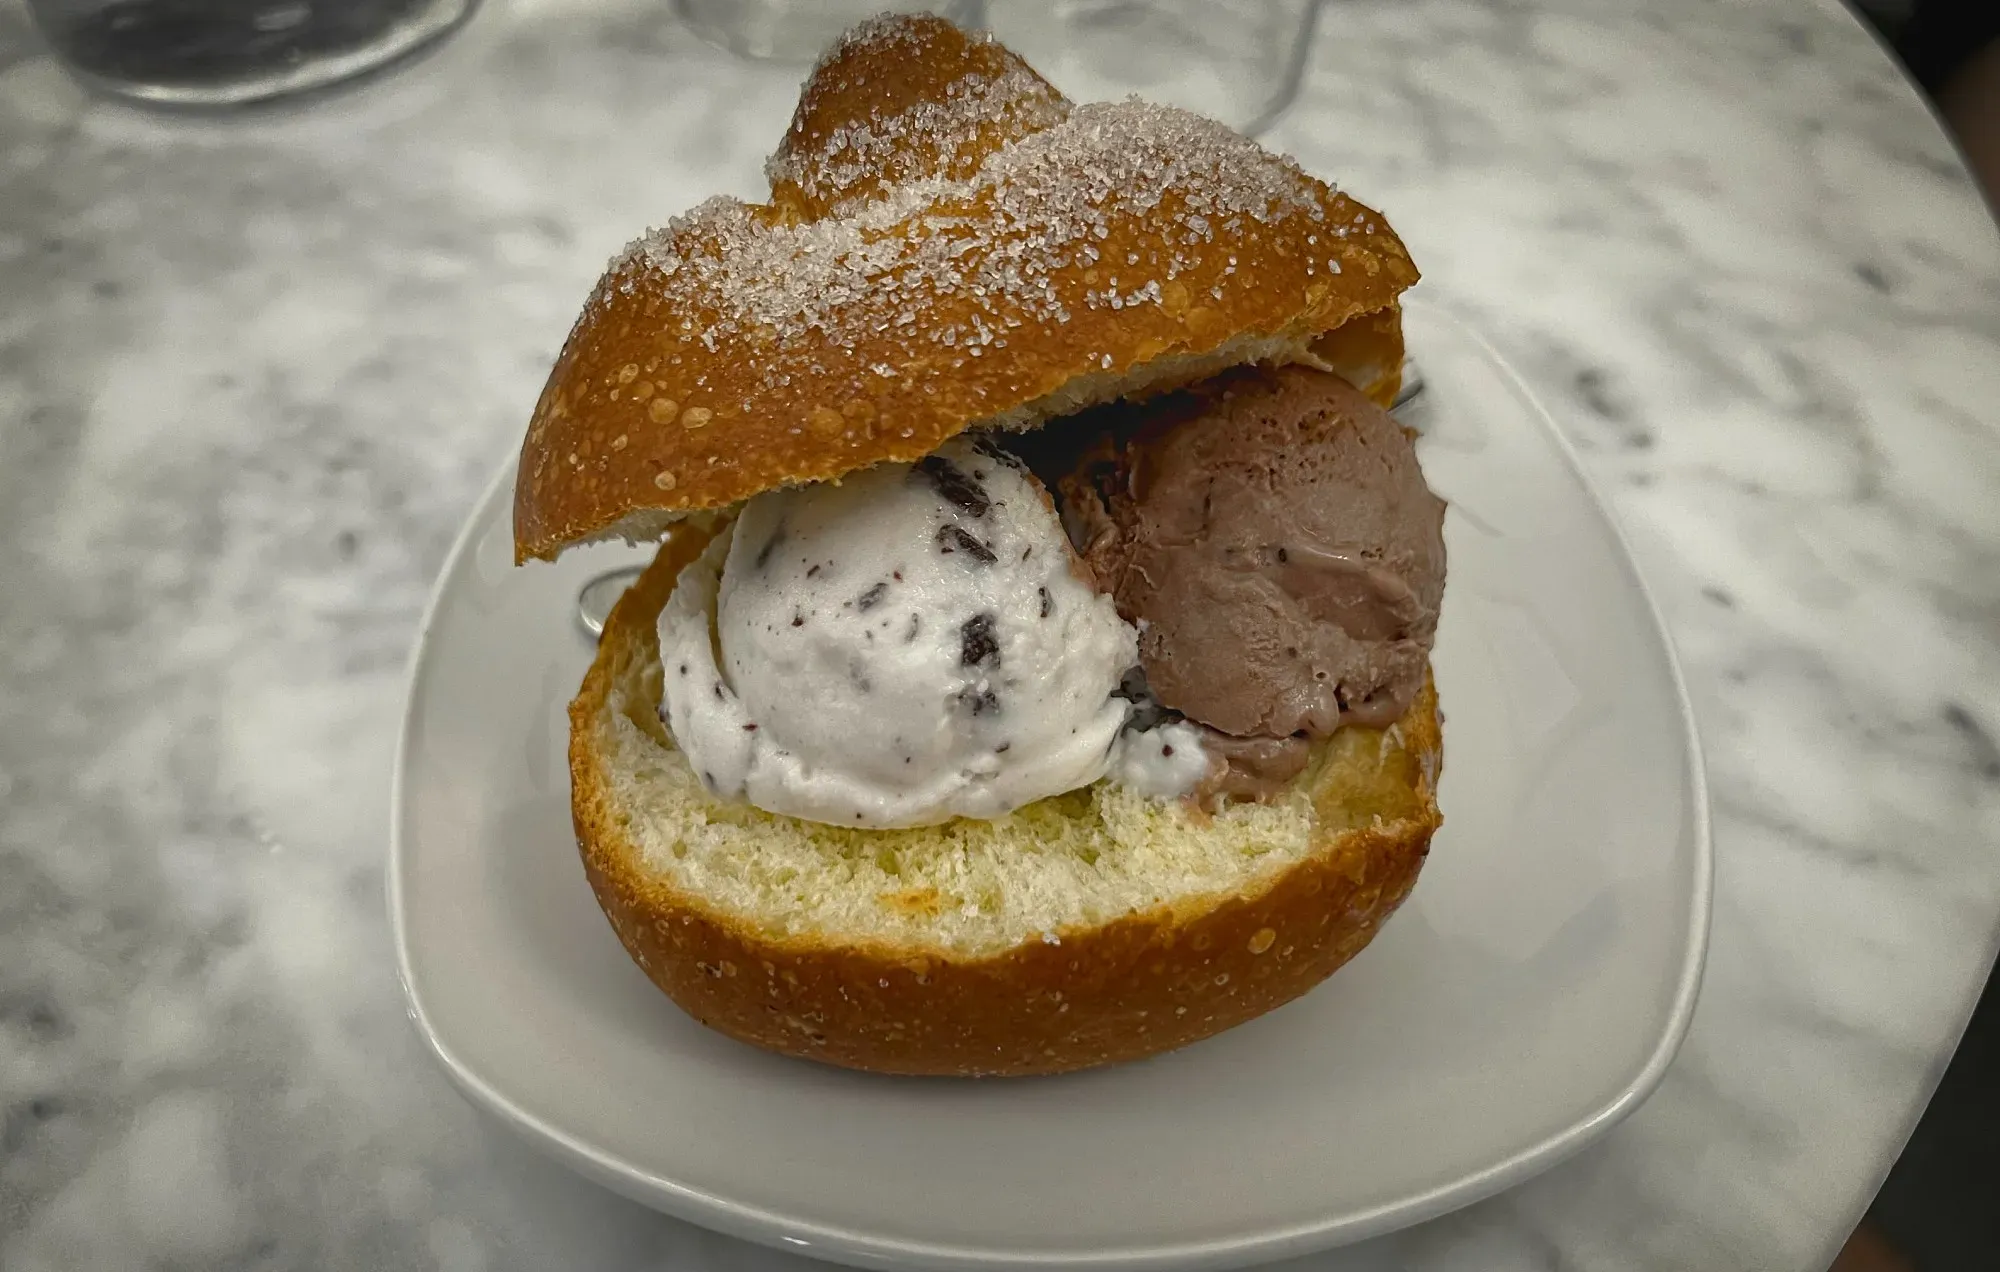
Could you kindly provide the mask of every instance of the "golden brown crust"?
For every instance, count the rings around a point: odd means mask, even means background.
[[[789,129],[767,168],[774,204],[808,220],[824,217],[851,201],[877,196],[898,185],[935,175],[955,180],[970,176],[990,154],[1029,132],[1061,121],[1070,103],[1014,53],[994,40],[971,38],[951,23],[926,16],[862,24],[832,47],[807,79]],[[854,129],[855,120],[908,118],[917,111],[944,118],[931,121],[945,124],[883,137]]]
[[[1418,273],[1382,217],[1220,125],[1140,103],[1073,108],[1005,49],[931,18],[902,18],[866,25],[816,69],[773,170],[772,205],[711,201],[614,261],[575,326],[536,406],[521,453],[515,503],[516,558],[550,558],[570,544],[630,527],[629,517],[721,508],[776,486],[831,478],[880,461],[915,459],[980,420],[1038,421],[1035,404],[1088,377],[1130,377],[1144,367],[1266,340],[1306,341],[1362,315],[1387,313]]]
[[[1133,1059],[1186,1045],[1273,1009],[1317,985],[1365,946],[1410,891],[1440,819],[1434,795],[1441,745],[1434,690],[1429,686],[1399,726],[1400,743],[1384,746],[1375,731],[1348,730],[1350,756],[1378,756],[1407,790],[1407,815],[1326,835],[1313,856],[1284,871],[1259,893],[1135,915],[1093,929],[1062,932],[1059,945],[1035,940],[993,957],[957,959],[795,938],[769,939],[649,871],[623,825],[598,742],[622,659],[654,656],[647,636],[681,566],[700,550],[702,535],[677,534],[612,614],[598,655],[570,709],[574,824],[590,884],[620,940],[657,986],[698,1021],[749,1044],[817,1061],[885,1073],[970,1076],[1041,1075]],[[1313,790],[1327,824],[1341,820],[1339,785],[1330,765]]]

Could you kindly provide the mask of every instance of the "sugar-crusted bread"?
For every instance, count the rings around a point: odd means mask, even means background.
[[[622,943],[652,980],[696,1020],[757,1046],[838,1065],[903,1074],[1016,1075],[1065,1071],[1155,1054],[1225,1030],[1308,991],[1362,949],[1411,888],[1440,818],[1434,797],[1442,747],[1434,693],[1428,685],[1405,719],[1385,730],[1346,727],[1331,737],[1289,795],[1268,804],[1236,804],[1211,817],[1104,783],[1032,804],[1005,818],[898,831],[857,831],[786,818],[708,795],[662,728],[656,619],[682,566],[700,552],[707,535],[690,526],[671,531],[654,562],[615,608],[571,714],[570,762],[576,832],[590,884]]]
[[[728,507],[771,487],[829,479],[877,462],[918,459],[969,426],[1028,427],[1099,403],[1179,386],[1239,363],[1306,361],[1330,367],[1380,398],[1394,392],[1401,350],[1397,297],[1419,277],[1402,244],[1379,215],[1224,126],[1178,110],[1135,102],[1074,106],[1004,47],[927,16],[868,22],[830,51],[807,81],[792,125],[770,166],[771,203],[715,199],[634,244],[610,265],[573,329],[535,409],[521,452],[515,504],[516,559],[551,558],[572,543],[607,537],[650,538],[687,513]]]

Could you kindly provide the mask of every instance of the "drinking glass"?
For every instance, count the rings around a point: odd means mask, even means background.
[[[746,58],[799,65],[810,64],[847,29],[880,12],[935,12],[963,27],[978,26],[979,0],[674,0],[675,9],[684,23],[703,38]]]
[[[241,105],[321,89],[403,60],[459,27],[477,7],[478,0],[27,0],[27,6],[55,53],[74,76],[100,91],[154,105],[200,107]]]
[[[990,0],[984,7],[985,25],[1067,95],[1077,101],[1121,99],[1129,95],[1190,109],[1252,136],[1269,126],[1295,98],[1314,29],[1318,0]]]
[[[1269,125],[1294,100],[1313,33],[1318,0],[800,0],[673,0],[682,21],[705,38],[746,58],[808,64],[848,26],[882,9],[937,12],[966,28],[987,28],[1075,101],[1116,99],[1131,95],[1190,109],[1253,135]]]

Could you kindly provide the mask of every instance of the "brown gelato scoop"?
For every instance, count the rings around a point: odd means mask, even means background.
[[[1103,438],[1057,478],[1068,533],[1123,616],[1140,626],[1140,662],[1158,701],[1228,736],[1214,748],[1231,763],[1226,793],[1252,795],[1290,779],[1304,763],[1305,739],[1324,735],[1345,722],[1384,727],[1407,711],[1424,681],[1444,584],[1443,503],[1424,482],[1410,439],[1389,415],[1337,375],[1300,366],[1240,369],[1140,404],[1114,404],[1064,428],[1065,433]]]

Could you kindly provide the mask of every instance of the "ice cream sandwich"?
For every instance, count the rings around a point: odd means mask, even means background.
[[[1428,665],[1444,588],[1443,505],[1425,484],[1410,438],[1387,414],[1403,361],[1398,298],[1418,274],[1382,216],[1215,122],[1148,103],[1073,105],[1001,45],[929,17],[897,17],[859,26],[819,61],[770,168],[769,203],[714,199],[626,248],[598,282],[535,407],[516,474],[515,551],[523,562],[606,537],[659,544],[651,565],[613,611],[570,716],[573,814],[586,875],[616,934],[646,974],[693,1018],[753,1045],[837,1065],[901,1074],[1024,1075],[1128,1060],[1199,1041],[1303,994],[1360,951],[1411,889],[1438,823],[1439,721]]]

